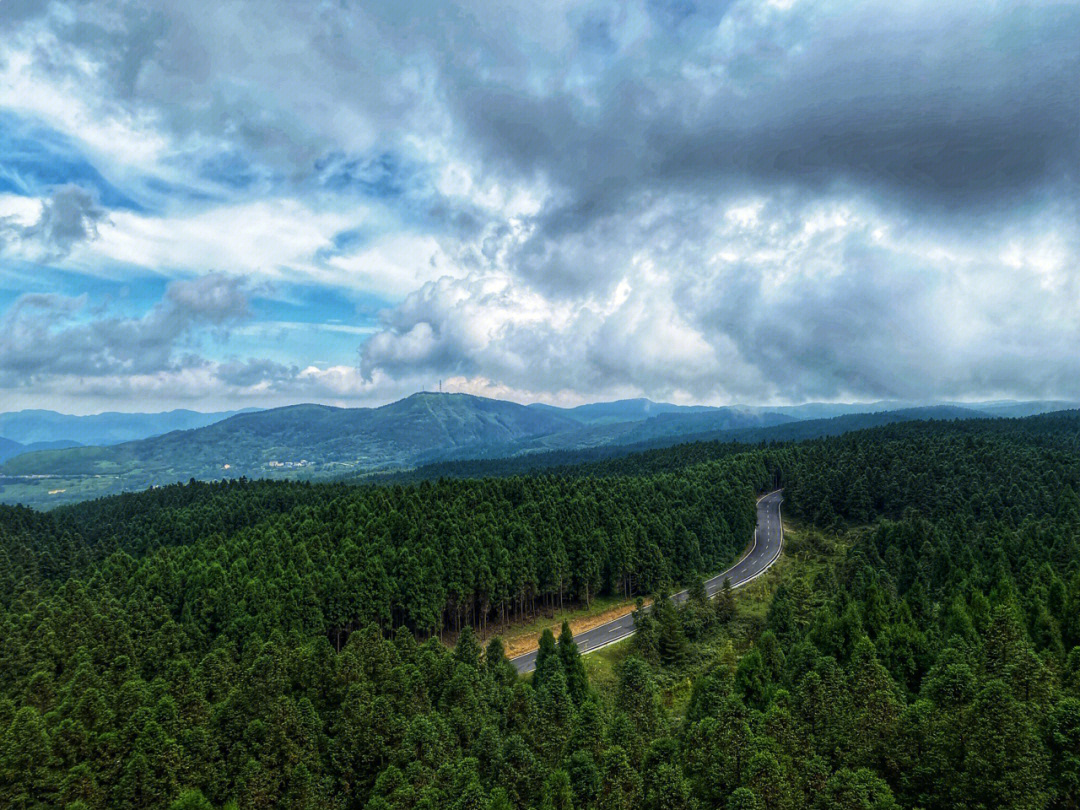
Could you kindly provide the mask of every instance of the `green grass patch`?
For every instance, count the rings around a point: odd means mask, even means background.
[[[119,492],[119,480],[114,477],[79,476],[75,477],[49,477],[40,478],[12,478],[0,479],[0,502],[11,504],[19,503],[39,509],[48,509],[61,505],[94,498]]]
[[[583,659],[590,683],[599,691],[608,694],[613,693],[618,681],[618,667],[633,651],[633,636],[583,655]]]
[[[791,588],[799,579],[812,594],[812,584],[818,575],[836,563],[845,547],[858,536],[860,530],[851,530],[840,536],[830,535],[785,518],[784,524],[785,534],[784,552],[773,566],[759,578],[735,591],[736,616],[729,624],[715,627],[703,638],[691,641],[685,661],[678,667],[657,667],[656,674],[663,699],[675,719],[682,716],[690,698],[694,678],[719,667],[735,668],[740,657],[752,647],[766,628],[769,609],[776,591],[782,584]],[[597,666],[598,676],[614,682],[617,677],[616,670],[605,671],[605,662]],[[632,638],[626,642],[627,650],[620,660],[633,652]]]

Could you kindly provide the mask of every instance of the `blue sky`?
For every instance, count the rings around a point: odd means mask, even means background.
[[[1080,93],[1080,10],[1075,3],[845,3],[804,1],[507,3],[35,2],[6,3],[0,18],[0,411],[40,406],[71,412],[272,406],[308,400],[358,406],[386,402],[444,380],[448,390],[562,404],[629,396],[707,403],[1080,397]]]

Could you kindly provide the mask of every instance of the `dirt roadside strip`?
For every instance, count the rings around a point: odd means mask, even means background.
[[[506,657],[511,659],[538,650],[539,639],[545,629],[550,629],[557,637],[561,630],[562,620],[553,621],[537,625],[535,631],[507,638],[497,632],[488,634],[484,640],[499,637],[503,641]],[[602,612],[574,619],[569,619],[570,629],[575,636],[630,614],[636,607],[636,599],[608,609]],[[742,561],[753,548],[754,544],[752,540],[742,552],[734,564]],[[645,598],[644,602],[647,606],[652,603],[652,598]]]
[[[502,639],[507,657],[512,658],[537,650],[540,636],[545,629],[551,629],[556,636],[561,632],[562,620],[553,621],[537,625],[536,631],[508,638],[495,633],[491,634],[491,638],[498,637]],[[636,600],[607,609],[602,612],[574,619],[568,619],[572,634],[577,635],[627,615],[635,609]],[[652,599],[646,599],[645,604],[651,604]]]

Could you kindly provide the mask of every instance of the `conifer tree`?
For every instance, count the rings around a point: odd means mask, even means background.
[[[564,620],[557,644],[558,655],[561,662],[569,693],[575,705],[580,705],[588,694],[589,687],[587,674],[568,622]]]
[[[730,622],[735,618],[736,612],[736,605],[731,582],[729,577],[725,577],[722,587],[715,599],[715,606],[717,618],[721,624],[726,624]]]

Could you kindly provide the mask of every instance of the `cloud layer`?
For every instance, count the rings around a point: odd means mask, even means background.
[[[564,402],[632,395],[709,402],[1079,396],[1080,282],[1080,10],[1072,3],[846,3],[761,0],[699,5],[689,2],[576,3],[553,7],[485,2],[300,6],[291,3],[19,3],[0,20],[0,266],[0,384],[10,402],[83,410],[142,399],[153,404],[277,404],[311,399],[349,403],[382,402],[445,378],[461,390]]]

